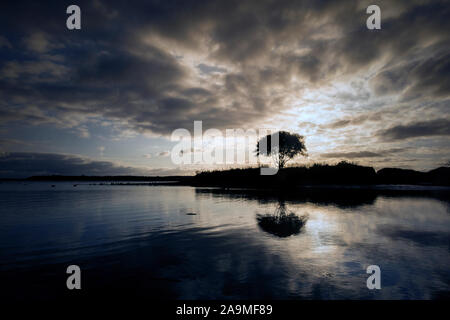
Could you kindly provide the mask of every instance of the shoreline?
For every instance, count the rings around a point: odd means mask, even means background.
[[[450,191],[450,186],[446,185],[412,184],[322,184],[288,185],[284,187],[277,185],[273,186],[237,185],[229,185],[217,183],[207,184],[204,183],[200,184],[173,180],[171,181],[142,181],[142,182],[131,180],[127,181],[107,180],[38,180],[16,179],[9,179],[7,180],[0,180],[0,184],[5,183],[21,183],[25,185],[36,183],[62,183],[73,184],[73,186],[126,186],[169,186],[176,187],[183,186],[204,189],[213,189],[231,191],[281,191],[290,193],[296,191],[317,191],[332,190],[337,192],[366,191],[397,191],[401,192],[440,191]]]

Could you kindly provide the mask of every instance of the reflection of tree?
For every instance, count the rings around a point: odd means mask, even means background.
[[[258,224],[263,231],[270,233],[279,237],[287,237],[293,235],[299,234],[303,226],[305,225],[308,218],[307,215],[298,216],[293,212],[285,213],[287,212],[286,207],[284,201],[280,201],[278,206],[273,214],[268,214],[264,215],[258,214],[257,217]]]

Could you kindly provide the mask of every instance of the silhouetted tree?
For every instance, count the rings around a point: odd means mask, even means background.
[[[274,134],[265,136],[258,141],[256,149],[256,153],[259,158],[260,155],[267,156],[274,156],[278,157],[278,166],[280,169],[285,166],[286,162],[298,155],[307,156],[307,150],[305,145],[305,141],[304,137],[298,134],[286,132],[287,131],[279,131],[279,146],[272,148],[272,140]],[[267,147],[264,151],[261,147],[265,142]]]

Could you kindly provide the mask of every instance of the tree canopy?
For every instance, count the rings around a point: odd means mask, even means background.
[[[259,158],[260,155],[265,156],[273,156],[277,157],[278,166],[280,169],[285,166],[286,162],[298,155],[307,156],[307,151],[304,136],[294,133],[290,133],[286,131],[280,131],[273,134],[265,136],[258,141],[256,149],[256,153]],[[274,146],[272,149],[272,142],[275,134],[279,134],[279,141],[278,146]],[[268,148],[261,148],[265,144]]]

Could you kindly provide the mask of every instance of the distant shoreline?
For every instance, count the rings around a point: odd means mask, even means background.
[[[14,181],[85,182],[100,182],[127,183],[138,182],[161,185],[185,185],[209,187],[247,187],[254,188],[287,189],[299,187],[330,188],[330,186],[371,186],[379,188],[384,185],[389,186],[401,186],[410,185],[427,187],[438,186],[450,186],[450,167],[441,167],[425,172],[395,168],[385,168],[377,171],[373,168],[342,162],[335,165],[325,165],[317,164],[310,167],[289,167],[281,169],[276,175],[268,176],[260,175],[260,168],[254,168],[207,171],[198,173],[194,176],[114,176],[56,175],[36,176],[20,179],[0,179],[0,182]]]

